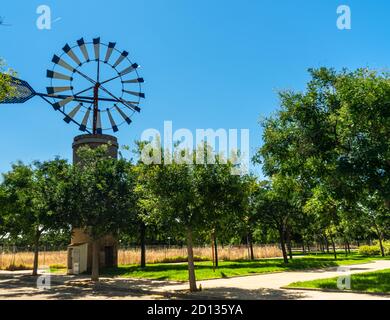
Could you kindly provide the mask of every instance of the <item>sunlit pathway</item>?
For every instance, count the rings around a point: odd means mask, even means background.
[[[293,282],[300,281],[305,281],[335,277],[346,274],[343,272],[337,272],[337,268],[331,268],[322,270],[310,270],[295,272],[284,272],[222,279],[218,279],[199,281],[198,284],[202,286],[203,292],[192,294],[195,296],[209,296],[210,298],[267,299],[322,299],[326,300],[331,299],[390,299],[390,295],[388,296],[367,294],[359,294],[344,292],[324,292],[318,291],[282,289],[282,288]],[[380,260],[370,263],[346,266],[343,268],[348,268],[350,274],[368,272],[390,268],[390,260]],[[181,284],[162,287],[158,289],[167,291],[188,289],[188,285]]]

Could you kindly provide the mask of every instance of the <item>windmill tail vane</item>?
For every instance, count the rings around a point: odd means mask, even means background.
[[[75,123],[81,131],[91,134],[101,134],[108,129],[117,132],[120,125],[125,123],[130,124],[132,115],[141,111],[140,105],[141,99],[145,99],[145,95],[141,90],[141,85],[145,80],[138,74],[139,64],[130,61],[128,51],[118,51],[115,42],[103,43],[97,37],[91,42],[87,42],[81,37],[73,47],[67,44],[62,48],[62,55],[53,55],[53,69],[45,71],[51,85],[46,88],[47,93],[38,93],[25,81],[8,75],[10,84],[14,89],[11,94],[0,100],[0,104],[15,104],[24,103],[34,97],[38,96],[51,104],[54,110],[58,111],[64,115],[63,120],[67,123]],[[137,99],[129,98],[131,96]]]
[[[5,78],[9,81],[9,85],[13,88],[12,92],[0,101],[0,103],[5,104],[12,104],[23,103],[29,100],[38,94],[35,91],[26,81],[18,79],[10,75],[6,74],[4,74]]]

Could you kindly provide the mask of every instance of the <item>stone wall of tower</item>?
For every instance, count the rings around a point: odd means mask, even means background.
[[[93,149],[103,145],[108,146],[107,153],[107,157],[118,158],[118,145],[117,138],[109,135],[95,135],[87,134],[74,137],[73,148],[73,163],[76,164],[79,162],[78,153],[79,148],[82,147],[87,146]],[[112,235],[106,235],[99,240],[100,245],[99,256],[99,264],[101,267],[110,266],[117,266],[118,262],[118,241],[116,237]],[[88,243],[88,253],[87,264],[89,272],[92,268],[92,240],[88,232],[88,228],[84,229],[74,227],[72,230],[72,234],[70,248],[78,244]],[[68,270],[72,270],[72,264],[71,251],[69,248],[68,253]],[[106,265],[109,260],[111,265]],[[107,255],[111,255],[108,260]]]

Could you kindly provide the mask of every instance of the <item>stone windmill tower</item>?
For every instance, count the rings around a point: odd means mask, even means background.
[[[50,86],[46,87],[47,93],[38,93],[25,81],[10,76],[11,84],[15,89],[12,97],[5,97],[0,103],[23,103],[35,96],[39,96],[51,105],[54,110],[62,113],[64,122],[76,124],[84,134],[75,137],[73,143],[73,160],[74,164],[78,163],[77,149],[87,146],[93,148],[103,145],[108,145],[107,157],[118,158],[118,142],[116,137],[104,133],[108,131],[117,132],[120,125],[126,123],[131,125],[133,113],[140,113],[140,101],[146,97],[141,90],[141,84],[145,81],[139,75],[138,71],[139,65],[130,61],[128,52],[117,50],[115,42],[102,43],[98,37],[87,43],[82,37],[73,45],[65,44],[60,55],[54,55],[52,59],[53,68],[47,71],[47,77],[50,81]],[[92,242],[87,229],[73,227],[71,243],[68,249],[68,273],[80,273],[91,269],[92,263]],[[117,239],[112,235],[108,235],[99,240],[99,266],[117,266],[117,252],[118,248]]]
[[[71,243],[68,247],[67,272],[69,274],[78,274],[86,271],[90,272],[92,268],[92,263],[93,241],[89,234],[88,229],[73,227],[72,230]],[[118,154],[118,145],[117,138],[113,136],[104,134],[84,134],[84,135],[75,136],[73,144],[73,163],[78,164],[78,150],[83,147],[96,148],[103,145],[108,145],[107,154],[108,157],[117,158]],[[113,267],[118,265],[118,240],[114,235],[110,234],[99,239],[99,267]]]

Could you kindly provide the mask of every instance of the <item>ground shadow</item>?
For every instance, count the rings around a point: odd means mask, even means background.
[[[52,275],[51,282],[51,288],[44,290],[38,290],[36,284],[37,277],[22,275],[24,276],[2,277],[0,283],[0,299],[38,299],[42,298],[47,299],[68,300],[88,298],[103,299],[117,298],[118,299],[129,299],[136,298],[141,299],[148,298],[159,299],[170,298],[172,294],[168,293],[162,293],[155,290],[156,286],[153,281],[139,280],[127,280],[107,281],[103,280],[97,283],[93,283],[85,278],[69,280],[64,281],[63,277]],[[122,281],[122,285],[118,284]]]
[[[302,298],[304,295],[304,293],[291,292],[287,290],[277,289],[268,289],[264,288],[256,289],[244,289],[232,287],[220,287],[216,288],[209,288],[197,293],[188,294],[188,298],[193,299],[202,299],[217,300],[221,299],[256,300],[292,300]]]
[[[68,300],[93,298],[96,299],[213,299],[240,299],[261,300],[268,299],[273,300],[280,299],[285,300],[296,299],[302,296],[302,294],[297,294],[286,290],[264,289],[257,289],[253,290],[230,287],[223,287],[206,289],[195,293],[191,293],[186,290],[173,291],[165,292],[156,290],[162,285],[167,284],[172,285],[172,282],[165,282],[141,279],[103,279],[98,283],[93,283],[85,278],[75,278],[71,280],[66,280],[66,277],[56,275],[52,276],[51,289],[47,290],[38,290],[36,287],[36,277],[24,275],[17,275],[12,277],[4,278],[0,281],[0,299],[42,299]]]

